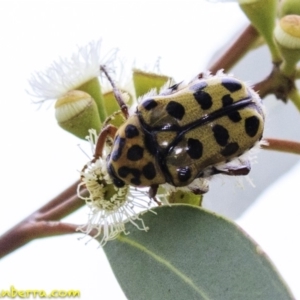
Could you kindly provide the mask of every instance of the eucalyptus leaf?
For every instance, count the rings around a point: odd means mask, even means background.
[[[187,205],[179,205],[158,207],[152,210],[157,214],[150,212],[145,213],[142,217],[146,225],[150,227],[148,232],[140,231],[133,224],[128,224],[127,229],[130,234],[126,235],[122,234],[115,240],[109,242],[104,246],[104,250],[119,282],[128,299],[153,299],[158,300],[175,299],[220,299],[224,300],[243,299],[265,299],[293,299],[292,295],[262,250],[236,225],[225,219],[205,210]]]

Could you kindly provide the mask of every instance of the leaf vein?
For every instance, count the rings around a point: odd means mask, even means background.
[[[176,274],[179,278],[185,282],[193,289],[205,299],[209,300],[210,299],[194,282],[171,263],[148,249],[144,246],[124,236],[119,236],[118,239],[121,242],[126,243],[131,246],[136,248],[146,253],[154,259],[159,263],[166,266],[168,268]]]

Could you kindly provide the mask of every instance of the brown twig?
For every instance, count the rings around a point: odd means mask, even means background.
[[[37,238],[42,238],[42,237],[74,233],[78,225],[65,223],[58,221],[60,219],[71,213],[84,205],[84,201],[77,197],[77,186],[80,181],[77,181],[64,191],[45,205],[27,217],[0,237],[0,258],[1,258],[33,240]]]
[[[267,138],[263,140],[267,141],[266,142],[266,144],[261,145],[262,148],[268,150],[272,150],[290,153],[297,154],[299,154],[300,156],[300,142],[291,141],[287,140],[283,140],[270,138]]]
[[[35,217],[37,221],[38,220],[52,221],[59,220],[70,214],[70,212],[72,212],[78,209],[84,205],[85,204],[83,200],[79,199],[78,198],[77,194],[76,193],[73,195],[71,195],[62,202],[53,207],[47,211],[45,211],[41,214],[42,213],[38,212]],[[83,193],[85,192],[84,190]]]
[[[265,97],[269,94],[273,94],[275,95],[277,99],[281,99],[285,103],[288,99],[290,94],[295,88],[294,80],[290,78],[289,78],[283,74],[278,66],[274,64],[273,68],[270,74],[265,79],[260,82],[255,84],[253,88],[258,92],[261,98]]]
[[[42,221],[36,222],[25,219],[25,220],[18,224],[10,230],[0,237],[0,258],[1,258],[19,248],[23,246],[34,239],[39,238],[50,236],[61,235],[70,233],[74,233],[78,225],[63,223],[57,221],[53,222],[49,221]]]
[[[54,207],[55,207],[60,204],[67,199],[71,197],[75,194],[76,194],[78,184],[80,183],[80,180],[78,180],[75,182],[58,195],[55,197],[42,207],[39,210],[41,213],[47,211],[48,211]]]
[[[222,54],[208,69],[214,74],[219,70],[223,68],[226,73],[230,69],[242,58],[259,36],[259,34],[256,30],[252,25],[248,25],[244,31],[241,34]]]

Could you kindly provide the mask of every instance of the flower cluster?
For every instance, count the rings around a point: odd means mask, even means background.
[[[107,150],[106,148],[101,157],[90,161],[80,173],[82,181],[78,186],[78,196],[85,201],[90,208],[90,214],[88,224],[77,228],[81,231],[94,237],[99,237],[101,246],[109,240],[116,238],[118,234],[122,232],[126,234],[128,233],[125,228],[125,223],[129,221],[139,229],[146,231],[148,230],[143,221],[139,216],[138,213],[144,210],[148,210],[151,204],[151,200],[146,191],[126,185],[121,188],[115,187],[106,169],[106,156]],[[97,134],[95,130],[90,130],[89,140],[94,154],[97,141]],[[82,190],[83,186],[87,189],[88,193],[86,197],[82,195]]]

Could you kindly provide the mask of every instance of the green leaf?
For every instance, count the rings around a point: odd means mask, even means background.
[[[130,235],[120,235],[116,240],[108,242],[103,248],[121,286],[128,299],[140,300],[145,299],[165,300],[200,299],[229,300],[238,299],[264,299],[294,299],[289,291],[262,250],[243,232],[237,226],[225,219],[202,209],[186,205],[161,206],[152,210],[157,214],[148,212],[142,216],[145,223],[151,229],[147,232],[139,231],[132,223],[127,226]]]

